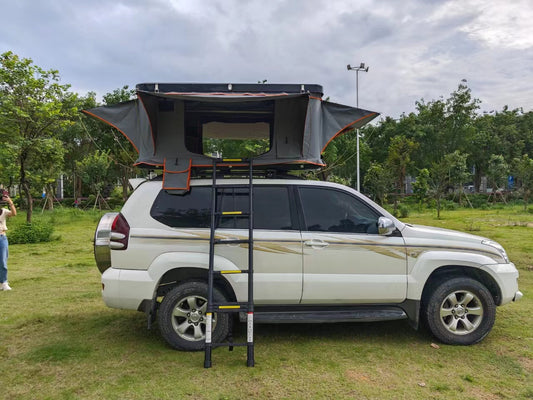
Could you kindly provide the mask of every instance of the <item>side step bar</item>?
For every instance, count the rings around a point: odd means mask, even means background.
[[[372,308],[359,308],[348,310],[330,311],[332,310],[316,311],[258,311],[256,307],[254,315],[254,322],[259,323],[307,323],[362,322],[366,322],[385,321],[407,319],[407,315],[402,309],[393,307],[387,308]],[[246,322],[246,313],[239,313],[241,322]]]

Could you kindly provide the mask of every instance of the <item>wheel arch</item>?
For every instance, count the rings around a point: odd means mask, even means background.
[[[174,287],[184,282],[195,281],[208,282],[208,270],[204,268],[192,267],[176,267],[165,272],[159,281],[156,288],[157,297],[163,297]],[[236,295],[234,290],[230,283],[223,277],[216,277],[213,284],[227,296],[229,301],[236,301]]]
[[[487,272],[479,268],[469,266],[451,265],[446,265],[435,269],[429,276],[425,283],[421,298],[422,304],[426,303],[429,296],[435,287],[446,279],[450,279],[458,277],[469,277],[478,281],[488,289],[492,296],[496,305],[500,305],[502,300],[502,295],[500,287],[492,276]]]

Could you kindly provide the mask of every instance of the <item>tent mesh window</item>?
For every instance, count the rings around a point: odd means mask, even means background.
[[[274,125],[274,101],[228,103],[224,104],[211,102],[193,101],[185,101],[184,106],[185,144],[187,149],[193,153],[214,157],[223,158],[254,157],[268,152],[271,147]]]

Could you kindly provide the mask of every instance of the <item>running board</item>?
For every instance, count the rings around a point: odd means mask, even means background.
[[[323,311],[260,311],[256,310],[254,314],[254,322],[259,323],[318,323],[355,322],[366,322],[385,321],[407,319],[407,315],[402,309],[396,308],[372,308],[360,308],[349,310],[343,310],[335,311],[331,310]],[[246,313],[240,313],[240,318],[241,322],[246,321]]]

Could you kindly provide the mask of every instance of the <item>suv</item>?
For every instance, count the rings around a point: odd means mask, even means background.
[[[407,319],[416,329],[421,319],[437,339],[448,344],[468,345],[481,341],[494,325],[496,307],[522,298],[517,285],[518,272],[499,243],[484,238],[455,231],[405,224],[355,190],[335,183],[289,179],[254,179],[254,322],[335,322]],[[178,195],[162,189],[161,178],[140,183],[119,213],[106,214],[99,223],[95,237],[95,257],[102,275],[103,299],[109,307],[147,312],[149,324],[157,318],[162,335],[172,347],[182,350],[199,350],[204,349],[211,208],[212,180],[192,179],[188,193]],[[247,179],[217,179],[219,211],[236,210],[248,211]],[[247,301],[247,275],[225,274],[215,279],[214,302]],[[236,271],[247,267],[248,244],[232,243],[215,247],[215,270]],[[234,217],[221,220],[216,231],[217,239],[248,239],[248,221]],[[226,312],[213,316],[213,342],[221,342],[228,334],[232,320]]]

